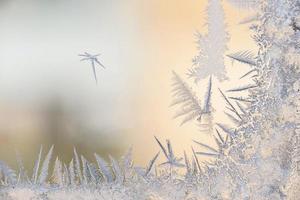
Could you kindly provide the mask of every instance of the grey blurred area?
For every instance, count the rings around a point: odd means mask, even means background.
[[[0,142],[0,158],[15,166],[16,150],[23,157],[27,166],[32,165],[42,143],[46,150],[54,143],[56,153],[65,161],[70,161],[74,146],[90,159],[94,151],[104,155],[110,154],[118,156],[130,145],[127,141],[128,134],[134,125],[135,114],[132,108],[134,104],[134,90],[137,77],[139,62],[132,50],[135,46],[136,37],[135,32],[136,24],[132,9],[125,1],[96,0],[0,0]],[[86,51],[92,53],[101,53],[99,59],[106,66],[105,70],[97,69],[99,81],[96,86],[91,67],[87,62],[80,62],[78,54]]]
[[[119,129],[109,128],[99,128],[90,124],[84,119],[85,111],[81,111],[77,108],[71,108],[62,102],[60,98],[50,98],[39,107],[30,108],[26,106],[21,106],[8,110],[9,108],[1,109],[1,113],[7,114],[5,117],[1,117],[0,138],[1,143],[0,148],[0,155],[2,159],[8,162],[12,165],[16,165],[16,160],[17,156],[21,156],[28,168],[31,169],[41,144],[44,150],[45,155],[52,144],[55,146],[55,154],[65,162],[69,162],[73,154],[73,148],[76,147],[77,151],[84,155],[89,159],[93,159],[93,152],[97,152],[105,157],[109,154],[119,157],[128,146],[126,139],[127,130],[123,128]]]

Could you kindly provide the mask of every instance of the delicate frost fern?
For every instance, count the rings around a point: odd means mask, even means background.
[[[103,177],[106,182],[112,182],[113,180],[113,176],[111,171],[106,161],[99,156],[99,155],[95,153],[96,154],[94,154],[99,168],[100,172],[101,173]]]
[[[256,63],[253,53],[249,51],[242,51],[235,53],[226,55],[233,60],[235,60],[242,63],[247,64],[251,66],[256,66]]]
[[[110,155],[109,157],[111,162],[112,170],[115,176],[115,181],[118,183],[122,183],[124,180],[124,175],[118,162],[115,158]]]
[[[189,121],[201,116],[203,112],[199,101],[192,91],[184,81],[174,72],[173,73],[173,87],[172,91],[175,98],[171,105],[172,106],[179,104],[181,104],[181,109],[175,114],[174,118],[176,118],[184,115],[185,117],[182,121],[181,125]]]
[[[40,170],[42,147],[33,171],[32,184],[16,184],[16,175],[13,170],[0,160],[0,199],[7,199],[103,199],[234,199],[285,199],[294,200],[299,199],[299,192],[300,140],[298,108],[299,90],[299,77],[298,66],[289,64],[284,58],[284,54],[294,52],[299,38],[298,30],[293,30],[288,23],[291,17],[299,16],[300,12],[299,8],[300,0],[274,0],[265,2],[263,12],[262,23],[257,31],[260,48],[256,70],[260,76],[253,82],[258,83],[259,88],[251,91],[251,99],[247,98],[226,97],[224,93],[220,90],[229,110],[241,118],[233,117],[239,120],[245,119],[240,127],[231,128],[221,123],[217,124],[218,128],[214,137],[218,149],[199,142],[195,142],[208,152],[195,152],[192,147],[193,156],[192,164],[184,151],[184,157],[185,165],[180,163],[182,159],[175,156],[171,143],[167,139],[165,147],[155,136],[156,140],[167,160],[166,164],[170,165],[170,175],[165,168],[155,167],[155,176],[149,175],[159,154],[155,155],[146,169],[137,170],[130,180],[123,182],[126,171],[131,171],[132,167],[130,155],[126,155],[121,165],[116,159],[110,157],[111,167],[99,156],[95,154],[98,168],[82,156],[81,161],[74,148],[74,158],[68,166],[56,158],[53,175],[62,179],[56,183],[48,179],[44,172],[49,170],[49,164],[52,153],[52,148],[46,157]],[[185,177],[182,173],[172,177],[172,167],[179,165],[186,168]],[[209,162],[205,161],[200,165],[197,154],[215,158]],[[255,100],[248,108],[244,108],[240,101]],[[270,31],[266,25],[271,25],[279,29]],[[283,47],[284,51],[274,55],[274,47],[276,51]],[[286,109],[292,116],[285,117]],[[282,28],[290,31],[282,33]],[[230,100],[235,98],[234,105]],[[39,171],[44,175],[39,176]],[[82,161],[82,170],[80,165]]]

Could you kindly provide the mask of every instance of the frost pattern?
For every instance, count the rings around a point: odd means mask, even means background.
[[[198,49],[198,54],[193,59],[193,65],[187,74],[197,82],[200,80],[212,75],[216,76],[219,80],[223,80],[227,78],[225,73],[224,56],[226,49],[227,49],[226,44],[228,40],[228,35],[226,31],[226,26],[224,20],[224,12],[220,0],[210,0],[207,9],[207,19],[208,33],[204,35],[200,33],[196,33]]]
[[[146,168],[132,165],[131,150],[119,160],[111,156],[108,162],[95,153],[96,164],[81,155],[74,148],[74,158],[68,163],[63,163],[57,158],[54,164],[53,174],[50,170],[52,147],[41,166],[42,153],[41,149],[32,174],[32,179],[28,179],[19,158],[19,170],[15,171],[3,162],[0,162],[0,199],[126,199],[163,199],[176,200],[189,199],[246,200],[250,199],[265,200],[277,199],[298,200],[300,195],[300,132],[299,128],[300,106],[300,61],[289,58],[299,58],[300,31],[295,26],[295,22],[300,14],[300,0],[266,0],[261,2],[259,14],[260,22],[252,27],[259,50],[251,69],[256,76],[251,78],[255,85],[241,86],[226,92],[218,90],[226,104],[230,115],[238,122],[234,128],[222,123],[215,124],[213,136],[215,140],[216,147],[205,144],[195,139],[191,155],[184,152],[183,157],[175,155],[170,141],[166,140],[166,146],[156,137],[157,147],[162,153],[157,153],[150,161]],[[208,91],[205,99],[206,105],[202,107],[192,100],[194,95],[181,95],[179,103],[196,104],[199,111],[208,110],[205,106],[209,104],[210,95]],[[227,96],[236,93],[247,89],[250,95],[241,97]],[[176,78],[181,94],[182,90],[190,94],[185,84]],[[162,165],[156,161],[161,154],[165,160]],[[211,157],[209,161],[202,161],[202,156]],[[211,90],[211,82],[209,82],[207,91]]]

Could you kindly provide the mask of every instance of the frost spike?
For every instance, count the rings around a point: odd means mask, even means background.
[[[132,156],[132,148],[129,148],[129,149],[125,155],[123,156],[122,161],[123,159],[123,164],[124,170],[126,170],[132,168],[133,163]]]
[[[52,145],[47,155],[46,156],[44,161],[42,165],[41,171],[39,177],[39,182],[40,184],[45,182],[48,176],[49,167],[50,159],[51,161],[53,151],[54,145]]]
[[[62,169],[63,171],[62,164],[58,158],[57,156],[56,158],[53,171],[52,173],[51,180],[58,184],[58,185],[62,186],[63,184],[63,174]]]
[[[215,129],[219,138],[222,142],[224,145],[226,143],[221,135],[217,129]]]
[[[245,85],[247,86],[243,86],[235,88],[228,90],[226,91],[229,92],[238,92],[246,90],[257,87],[257,85]]]
[[[225,144],[229,143],[228,142],[229,136],[228,138],[229,135],[227,133],[225,140]]]
[[[75,161],[75,173],[79,180],[79,183],[82,183],[83,179],[81,171],[80,160],[75,147],[74,146],[73,153],[74,151]]]
[[[199,170],[199,172],[203,173],[202,172],[202,170],[197,156],[193,148],[194,147],[191,147],[193,154],[194,157],[196,161],[197,166]]]
[[[254,72],[258,70],[255,69],[253,69],[249,71],[239,78],[242,79]]]
[[[150,161],[146,169],[145,176],[147,176],[150,172],[152,168],[160,153],[159,151]]]
[[[192,172],[191,167],[191,166],[185,151],[184,152],[184,157],[185,163],[187,174],[191,174],[191,170]]]
[[[212,77],[210,76],[207,89],[206,95],[204,99],[205,99],[204,104],[203,112],[205,113],[209,113],[210,111],[211,101],[211,97],[212,81]]]
[[[70,184],[74,186],[76,184],[75,180],[75,176],[74,165],[73,159],[72,159],[69,164],[69,168],[70,178]]]
[[[231,107],[226,106],[225,108],[229,110],[234,113],[235,113],[235,109],[234,111]]]
[[[237,100],[236,103],[239,108],[242,112],[244,114],[246,114],[246,112],[242,106]]]
[[[238,117],[242,120],[242,118],[234,107],[227,98],[224,94],[220,89],[219,87],[219,90],[225,100],[228,104],[234,111]]]
[[[234,135],[234,134],[233,130],[229,128],[225,125],[223,124],[217,123],[218,126],[226,133],[230,136],[230,137]]]
[[[212,153],[200,152],[196,152],[196,154],[208,156],[214,157],[218,157],[220,155]]]
[[[222,149],[223,146],[223,143],[218,140],[218,138],[214,136],[214,139],[217,145],[218,145],[219,152],[220,154],[220,150]]]
[[[65,164],[63,164],[64,172],[63,174],[64,178],[64,183],[67,185],[71,184],[70,183],[70,176],[67,165]]]
[[[154,136],[156,140],[163,152],[167,159],[169,158],[166,150],[162,144],[161,143],[156,136]]]
[[[201,146],[214,152],[218,153],[219,152],[215,149],[207,145],[197,141],[193,140],[194,142]]]
[[[110,155],[109,156],[109,157],[111,161],[112,170],[113,170],[115,176],[115,180],[119,183],[123,183],[124,179],[124,176],[118,162]]]
[[[83,155],[81,155],[82,167],[82,171],[84,184],[88,184],[89,181],[89,177],[87,165],[87,161]]]
[[[32,179],[33,183],[37,184],[35,183],[37,183],[39,168],[41,160],[42,153],[43,147],[42,145],[40,148],[39,154],[34,166]]]
[[[242,97],[229,97],[227,98],[232,99],[238,101],[250,103],[253,103],[254,101],[246,99]]]
[[[175,156],[174,155],[170,141],[171,140],[166,140],[169,154],[169,156],[172,160]]]
[[[227,55],[227,56],[232,59],[242,63],[247,64],[251,66],[256,66],[256,63],[253,57],[254,57],[252,53],[249,51],[241,51],[236,53],[230,54]]]
[[[239,22],[240,26],[241,24],[245,24],[253,22],[258,20],[259,18],[260,17],[256,14],[254,15],[252,15],[245,18],[241,21]]]
[[[226,112],[223,112],[230,118],[228,119],[233,120],[231,121],[238,125],[242,122],[241,121],[237,119],[232,115]]]

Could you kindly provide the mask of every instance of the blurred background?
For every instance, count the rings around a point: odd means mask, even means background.
[[[118,157],[132,146],[135,163],[145,165],[159,149],[154,139],[154,135],[163,140],[171,139],[175,149],[175,153],[182,154],[184,149],[189,150],[193,139],[209,143],[212,137],[200,134],[195,124],[191,123],[181,126],[179,120],[172,119],[175,109],[169,107],[171,100],[171,73],[173,69],[184,78],[194,56],[197,52],[194,34],[197,30],[206,33],[206,0],[86,0],[0,0],[0,159],[12,165],[16,165],[16,152],[22,156],[26,166],[32,168],[41,144],[47,149],[53,144],[55,145],[55,154],[69,163],[74,145],[82,155],[91,159],[94,151],[105,157],[109,154]],[[238,25],[239,21],[250,13],[235,8],[223,1],[230,39],[228,46],[228,53],[256,48],[247,25]],[[225,58],[227,72],[230,80],[221,84],[225,88],[238,82],[238,77],[247,71],[247,66],[232,64],[229,58]],[[102,53],[99,59],[107,69],[97,68],[98,84],[95,83],[90,62],[81,62],[78,54],[86,51],[92,54]],[[199,97],[203,96],[206,82],[198,84]],[[226,120],[223,115],[219,115],[220,120]],[[212,100],[219,103],[219,97]]]

